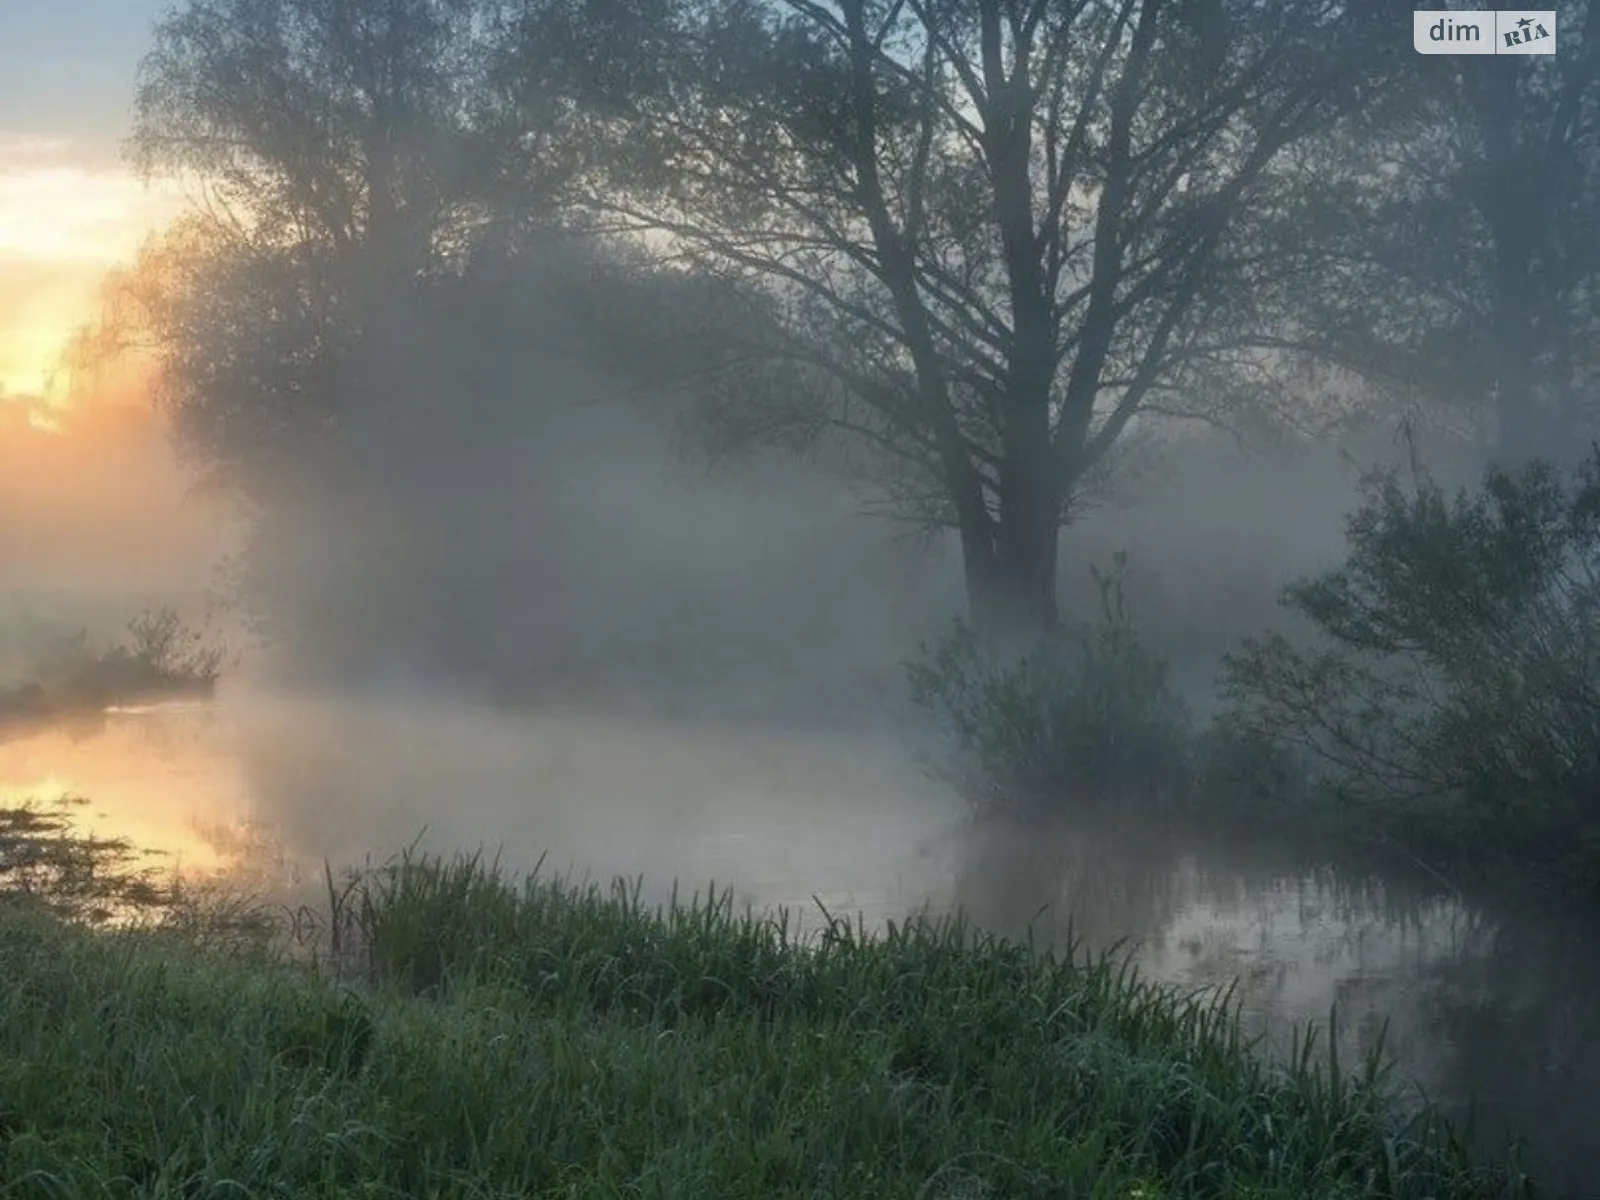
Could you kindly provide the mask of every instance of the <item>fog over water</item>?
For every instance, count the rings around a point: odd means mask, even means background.
[[[1132,955],[1143,970],[1185,989],[1230,987],[1268,1054],[1335,1010],[1346,1063],[1386,1037],[1408,1103],[1425,1092],[1457,1116],[1476,1103],[1482,1138],[1518,1133],[1554,1194],[1600,1200],[1600,918],[1575,884],[1538,914],[1422,860],[1415,847],[1590,881],[1600,868],[1600,652],[1600,469],[1569,509],[1542,476],[1488,516],[1435,502],[1420,480],[1477,488],[1489,463],[1573,465],[1600,429],[1600,2],[1560,6],[1560,55],[1419,56],[1387,3],[821,3],[174,0],[126,67],[129,163],[186,204],[104,287],[44,397],[0,393],[0,806],[81,796],[80,823],[287,904],[319,902],[324,871],[421,848],[494,854],[507,870],[640,879],[650,899],[729,886],[740,904],[884,921],[960,909],[985,931]],[[1048,759],[1040,811],[979,819],[951,779],[956,736],[915,703],[907,665],[966,618],[1003,654],[1101,618],[1105,569],[1124,555],[1130,636],[1105,669],[1063,673],[983,726]],[[228,650],[221,675],[116,702],[152,657],[106,649],[141,611],[166,606]],[[1213,726],[1222,659],[1246,638],[1283,633],[1261,705],[1331,720]],[[1355,787],[1321,787],[1292,751],[1345,719],[1383,729]],[[1366,551],[1391,573],[1290,612],[1283,588]],[[38,253],[63,193],[33,186],[9,216],[13,247]],[[1302,808],[1277,807],[1212,767],[1243,745],[1241,777],[1281,768]],[[1371,468],[1397,467],[1397,501],[1365,530],[1346,522]],[[1294,658],[1316,635],[1388,657],[1370,675]],[[1360,621],[1364,585],[1404,611],[1398,625]],[[1314,804],[1376,780],[1373,806]],[[1211,825],[1230,796],[1247,819]]]
[[[1093,951],[1123,943],[1147,972],[1185,987],[1221,987],[1238,978],[1247,1026],[1284,1050],[1294,1023],[1326,1020],[1334,1003],[1350,1062],[1383,1030],[1413,1101],[1418,1086],[1459,1113],[1474,1095],[1482,1127],[1519,1129],[1549,1178],[1581,1197],[1600,1146],[1586,1097],[1600,1081],[1600,1024],[1593,1005],[1595,928],[1468,910],[1447,895],[1372,876],[1309,869],[1264,847],[1182,844],[1156,830],[1064,821],[1052,828],[970,825],[957,798],[927,775],[882,728],[798,727],[564,709],[515,714],[460,702],[310,698],[227,690],[215,705],[159,706],[0,742],[0,798],[74,791],[94,798],[83,818],[89,827],[172,848],[184,869],[223,872],[290,902],[319,900],[322,864],[380,859],[419,839],[425,849],[497,852],[506,867],[586,878],[642,877],[647,900],[730,886],[739,905],[788,907],[813,930],[825,909],[877,925],[915,911],[959,908],[993,931],[1061,944],[1070,929]]]
[[[1489,1129],[1524,1133],[1547,1177],[1580,1196],[1600,1159],[1595,927],[1559,928],[1466,908],[1444,887],[1310,862],[1243,838],[1181,836],[1148,818],[1066,818],[1043,825],[974,824],[960,796],[923,761],[949,751],[908,697],[904,664],[964,606],[961,560],[955,541],[877,511],[855,457],[824,437],[795,453],[708,454],[701,397],[653,393],[596,364],[582,292],[557,262],[539,295],[577,287],[528,347],[517,341],[518,311],[461,316],[470,334],[397,325],[350,402],[339,441],[276,466],[258,484],[242,526],[171,459],[148,417],[103,418],[95,435],[19,433],[54,463],[12,452],[36,476],[0,510],[6,604],[108,636],[140,606],[171,601],[192,618],[211,610],[240,653],[213,703],[138,708],[0,735],[0,801],[82,794],[86,826],[168,851],[182,870],[223,873],[289,901],[318,899],[322,865],[378,860],[407,846],[496,853],[508,869],[642,879],[647,898],[731,886],[738,903],[883,920],[960,908],[987,930],[1061,943],[1070,927],[1091,951],[1124,945],[1150,973],[1185,987],[1240,986],[1247,1022],[1280,1050],[1295,1023],[1326,1020],[1333,1005],[1353,1062],[1386,1022],[1405,1079],[1457,1110],[1476,1094]],[[1296,626],[1276,603],[1283,581],[1337,564],[1360,467],[1406,461],[1394,424],[1380,421],[1334,445],[1290,437],[1248,453],[1227,438],[1188,434],[1139,444],[1062,535],[1062,609],[1070,622],[1098,615],[1090,569],[1128,552],[1128,594],[1141,636],[1170,663],[1173,683],[1200,718],[1211,712],[1219,656],[1243,636]],[[1431,470],[1447,484],[1475,478],[1477,453],[1421,432]]]
[[[1563,928],[1465,908],[1445,890],[1363,871],[1317,867],[1266,845],[1174,834],[1145,820],[1069,818],[1045,825],[974,824],[956,793],[918,758],[942,748],[907,699],[901,663],[960,601],[948,547],[908,538],[801,471],[710,475],[666,450],[637,458],[585,502],[597,466],[568,459],[565,492],[526,521],[478,527],[470,554],[446,540],[419,544],[412,562],[395,539],[366,559],[321,551],[309,527],[292,545],[301,574],[277,576],[312,636],[253,649],[211,703],[156,705],[8,735],[0,744],[0,799],[84,794],[86,825],[169,850],[185,870],[231,872],[287,899],[317,899],[322,864],[381,858],[406,846],[496,852],[508,869],[643,879],[647,898],[727,885],[741,904],[790,907],[814,927],[822,907],[876,924],[920,909],[962,909],[989,930],[1059,942],[1070,926],[1091,950],[1125,943],[1146,970],[1189,988],[1240,981],[1247,1022],[1281,1049],[1294,1022],[1325,1020],[1335,1003],[1351,1060],[1389,1023],[1388,1042],[1408,1080],[1457,1109],[1476,1094],[1486,1126],[1525,1133],[1546,1173],[1580,1196],[1600,1149],[1588,1097],[1600,1081],[1592,927]],[[1277,621],[1274,581],[1332,561],[1353,472],[1335,456],[1243,457],[1217,445],[1152,475],[1148,504],[1111,499],[1069,538],[1068,608],[1091,601],[1078,564],[1131,550],[1136,611],[1197,708],[1205,709],[1217,653],[1234,638]],[[384,601],[365,573],[421,579],[448,550],[471,595],[496,589],[497,554],[537,526],[542,564],[560,584],[559,623],[547,613],[519,640],[520,615],[478,608],[451,673],[434,611]],[[535,599],[540,590],[517,578],[505,590]],[[546,670],[556,686],[520,686]]]

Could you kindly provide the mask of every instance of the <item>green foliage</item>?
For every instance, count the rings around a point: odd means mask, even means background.
[[[1108,572],[1093,569],[1101,605],[1100,622],[1075,629],[1062,628],[1024,653],[1008,653],[963,623],[908,666],[914,700],[939,718],[961,751],[962,762],[951,770],[974,801],[985,807],[1051,800],[1163,796],[1185,779],[1188,769],[1190,729],[1188,710],[1168,686],[1166,665],[1140,642],[1125,595],[1126,558],[1119,554]]]
[[[1332,832],[1351,832],[1343,814],[1326,791],[1315,786],[1300,756],[1290,747],[1226,716],[1209,724],[1196,739],[1193,754],[1193,793],[1197,814],[1209,824],[1267,830],[1304,845]]]
[[[323,973],[211,955],[140,931],[97,936],[31,917],[0,914],[0,1192],[7,1195],[476,1196],[545,1195],[1274,1197],[1507,1197],[1527,1194],[1515,1169],[1474,1163],[1435,1116],[1397,1117],[1377,1054],[1351,1072],[1307,1037],[1289,1064],[1270,1068],[1251,1054],[1227,998],[1186,999],[1144,980],[1115,957],[1055,956],[975,934],[960,920],[914,919],[873,940],[831,918],[817,936],[802,938],[786,916],[734,915],[725,894],[649,911],[636,892],[509,878],[477,858],[444,861],[411,855],[345,877],[325,929],[362,946],[363,977],[341,984]]]
[[[1564,38],[1563,51],[1502,79],[1449,69],[1408,69],[1387,96],[1370,96],[1356,126],[1341,130],[1300,161],[1279,214],[1278,246],[1298,270],[1281,272],[1288,281],[1320,280],[1314,289],[1291,283],[1282,312],[1311,332],[1306,348],[1343,374],[1353,372],[1390,398],[1397,392],[1445,417],[1448,424],[1494,437],[1501,457],[1520,463],[1533,453],[1564,455],[1576,430],[1594,430],[1594,405],[1586,393],[1598,360],[1600,308],[1592,302],[1600,279],[1600,239],[1594,238],[1594,197],[1600,193],[1600,143],[1588,125],[1564,114],[1595,113],[1600,94],[1593,26],[1586,0],[1553,3]],[[1380,164],[1401,160],[1408,166],[1382,181]]]
[[[0,719],[42,717],[59,712],[212,690],[226,663],[227,649],[202,627],[189,626],[171,606],[142,612],[127,625],[127,640],[97,650],[85,630],[64,631],[34,617],[15,618],[4,631],[4,656],[17,681],[0,686]]]
[[[1471,858],[1503,857],[1511,863],[1600,876],[1600,574],[1600,458],[1598,451],[1565,481],[1546,464],[1489,472],[1480,491],[1449,496],[1417,466],[1408,486],[1395,471],[1368,477],[1363,503],[1348,521],[1349,557],[1342,568],[1290,586],[1285,600],[1326,635],[1322,645],[1302,649],[1281,637],[1254,639],[1226,662],[1224,686],[1234,705],[1227,719],[1255,735],[1301,753],[1319,782],[1346,803],[1371,809],[1378,827]]]

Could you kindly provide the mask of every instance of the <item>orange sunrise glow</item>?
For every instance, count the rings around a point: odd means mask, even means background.
[[[5,575],[26,561],[29,585],[104,586],[110,579],[146,587],[171,579],[202,580],[218,550],[217,520],[190,501],[193,479],[175,461],[158,415],[149,406],[152,364],[127,356],[72,378],[62,368],[75,334],[98,319],[108,274],[131,263],[142,243],[180,213],[182,201],[174,186],[148,185],[97,147],[65,140],[0,133],[0,550],[0,593],[19,584]]]
[[[144,183],[128,168],[96,161],[68,140],[0,134],[0,393],[11,400],[50,397],[55,366],[73,330],[94,316],[101,282],[108,270],[131,260],[143,240],[177,215],[182,201],[173,187]]]

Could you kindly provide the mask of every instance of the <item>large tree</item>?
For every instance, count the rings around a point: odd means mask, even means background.
[[[805,366],[815,377],[801,419],[832,424],[899,466],[893,484],[920,515],[959,531],[973,619],[988,630],[1038,630],[1055,622],[1059,530],[1083,481],[1145,411],[1183,407],[1186,390],[1242,344],[1234,335],[1253,318],[1252,280],[1273,271],[1272,248],[1253,235],[1253,217],[1275,205],[1270,169],[1286,150],[1337,121],[1386,70],[1372,22],[1387,6],[1314,0],[781,0],[688,0],[648,8],[653,34],[647,58],[593,38],[578,74],[613,136],[612,170],[591,175],[589,206],[673,255],[765,293],[774,319],[755,352]],[[548,5],[534,5],[513,55],[535,64],[551,30]],[[548,94],[548,72],[524,74],[530,96]]]
[[[80,358],[118,349],[128,334],[151,340],[160,368],[159,393],[200,465],[255,518],[238,578],[255,617],[352,671],[404,648],[454,666],[514,676],[513,652],[542,652],[534,631],[560,640],[571,633],[539,615],[560,591],[548,544],[563,532],[541,478],[584,420],[585,402],[695,375],[704,339],[687,346],[680,331],[750,325],[751,312],[693,278],[653,275],[620,248],[562,230],[553,197],[584,160],[594,108],[551,90],[532,127],[507,119],[488,76],[502,12],[494,0],[188,0],[163,19],[142,68],[132,149],[147,171],[189,176],[202,202],[150,244],[112,299],[132,299],[80,344]],[[540,50],[559,66],[564,52],[554,39]],[[668,433],[623,426],[643,439]]]
[[[148,246],[133,280],[137,311],[159,344],[165,395],[190,443],[237,488],[285,481],[335,429],[353,453],[367,430],[389,426],[416,372],[394,366],[431,333],[416,322],[437,321],[440,303],[462,311],[498,287],[525,303],[563,269],[582,270],[584,287],[566,289],[570,307],[601,291],[636,364],[660,380],[691,374],[696,366],[673,343],[681,328],[750,320],[705,287],[673,275],[654,291],[635,261],[564,229],[559,203],[565,184],[592,159],[598,94],[574,87],[568,67],[600,37],[650,29],[649,13],[618,11],[617,27],[579,19],[559,0],[517,7],[522,33],[537,10],[546,35],[518,63],[553,81],[518,88],[514,113],[496,84],[511,3],[500,0],[182,0],[158,25],[141,69],[130,150],[142,170],[191,180],[200,203]],[[501,366],[553,349],[540,330],[503,346]]]
[[[382,390],[359,386],[359,376],[376,368],[376,333],[423,279],[443,268],[487,213],[500,181],[492,125],[482,105],[486,5],[472,0],[386,0],[376,5],[337,0],[186,0],[161,20],[141,67],[130,150],[144,171],[190,178],[204,201],[145,258],[147,313],[159,327],[167,397],[192,443],[240,484],[260,476],[279,477],[361,399]]]
[[[1593,399],[1600,369],[1600,0],[1566,0],[1556,8],[1559,53],[1548,56],[1446,56],[1418,59],[1404,85],[1341,136],[1320,140],[1299,178],[1301,200],[1284,211],[1301,235],[1297,252],[1323,286],[1284,297],[1282,342],[1463,424],[1493,457],[1511,466],[1537,455],[1558,455],[1600,432]]]

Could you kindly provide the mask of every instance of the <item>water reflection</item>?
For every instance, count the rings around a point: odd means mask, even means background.
[[[953,799],[933,797],[922,772],[881,736],[740,730],[686,719],[650,720],[575,712],[516,715],[462,705],[439,712],[395,703],[350,706],[304,702],[258,704],[241,724],[236,749],[249,793],[269,814],[292,858],[357,862],[376,848],[393,850],[426,828],[425,846],[439,850],[498,847],[505,866],[523,871],[543,857],[548,870],[596,877],[643,876],[646,895],[665,899],[675,878],[691,889],[713,879],[753,905],[811,905],[813,894],[832,909],[864,909],[876,920],[912,908],[939,888],[938,864],[912,844],[954,824],[959,814]]]
[[[0,804],[75,792],[93,798],[85,814],[94,831],[170,849],[188,870],[233,869],[293,893],[315,887],[323,858],[345,863],[401,847],[426,826],[431,849],[502,847],[506,866],[524,870],[545,854],[548,869],[596,876],[643,875],[648,895],[663,899],[675,877],[689,888],[714,879],[751,904],[863,913],[873,924],[920,907],[962,906],[984,927],[1060,943],[1070,927],[1090,948],[1126,941],[1148,972],[1188,987],[1220,986],[1238,977],[1247,1022],[1277,1046],[1296,1022],[1325,1019],[1336,1001],[1342,1042],[1354,1055],[1375,1043],[1382,1028],[1404,1074],[1449,1108],[1476,1094],[1482,1128],[1523,1132],[1541,1172],[1566,1196],[1600,1196],[1600,972],[1596,923],[1473,911],[1436,886],[1396,876],[1312,868],[1302,857],[1269,846],[1185,835],[1113,815],[1024,830],[997,824],[974,828],[882,730],[776,732],[681,719],[670,722],[570,712],[512,715],[462,705],[445,708],[225,696],[222,704],[107,713],[90,724],[31,731],[0,742]]]
[[[71,796],[89,800],[73,817],[79,827],[98,836],[127,838],[137,846],[160,849],[178,869],[205,875],[233,867],[237,856],[207,835],[210,828],[234,829],[248,824],[253,814],[224,711],[209,705],[174,705],[81,716],[45,726],[12,727],[0,736],[0,807],[31,801],[45,806]]]
[[[1538,1174],[1558,1195],[1600,1197],[1600,963],[1600,928],[1592,921],[1553,922],[1548,914],[1474,911],[1449,892],[1406,879],[1309,867],[1297,853],[1213,841],[1197,850],[1192,839],[1118,822],[1079,821],[1046,830],[997,827],[974,834],[953,894],[983,925],[1060,945],[1072,930],[1094,948],[1124,939],[1145,971],[1188,988],[1221,988],[1237,978],[1245,1025],[1279,1053],[1287,1049],[1294,1025],[1336,1018],[1347,1063],[1381,1043],[1395,1059],[1412,1103],[1430,1097],[1463,1122],[1470,1116],[1483,1143],[1498,1146],[1512,1131],[1523,1137]]]

